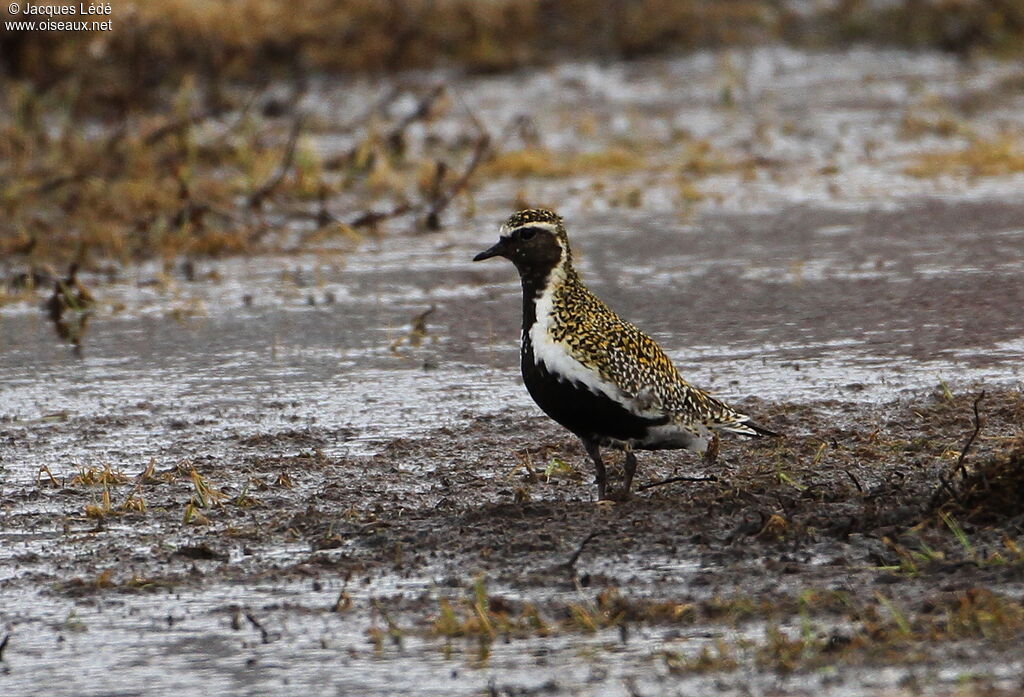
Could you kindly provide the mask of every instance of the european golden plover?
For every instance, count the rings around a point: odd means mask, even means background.
[[[595,467],[599,500],[608,498],[606,469],[600,453],[601,445],[625,450],[623,491],[616,498],[628,498],[636,466],[635,450],[686,449],[707,454],[717,452],[717,433],[722,432],[754,437],[777,434],[752,422],[751,418],[685,381],[657,343],[632,324],[622,319],[584,285],[574,268],[568,238],[562,219],[549,210],[531,209],[513,214],[501,228],[499,242],[474,258],[474,262],[498,256],[511,260],[520,274],[523,292],[521,370],[528,392],[546,414],[580,438]]]

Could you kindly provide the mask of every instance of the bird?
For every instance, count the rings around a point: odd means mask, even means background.
[[[711,461],[717,456],[719,432],[754,437],[779,435],[684,379],[672,361],[652,338],[618,315],[586,287],[574,267],[567,231],[562,218],[550,210],[535,208],[513,213],[500,228],[498,242],[473,258],[474,262],[501,256],[511,261],[519,273],[522,289],[521,373],[527,390],[541,410],[580,439],[595,468],[598,501],[628,500],[637,463],[636,450],[684,449],[701,453]],[[613,497],[609,495],[607,472],[600,447],[625,451],[623,489]]]

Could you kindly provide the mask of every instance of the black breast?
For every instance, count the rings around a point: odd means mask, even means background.
[[[666,423],[669,418],[649,419],[639,417],[608,396],[596,393],[576,382],[569,381],[549,371],[543,363],[535,363],[532,345],[528,332],[524,332],[521,360],[522,375],[527,388],[536,403],[547,415],[579,437],[604,441],[610,440],[627,441],[644,439],[650,427]]]

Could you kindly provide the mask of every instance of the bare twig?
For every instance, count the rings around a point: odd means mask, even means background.
[[[678,482],[711,482],[718,481],[717,476],[712,475],[705,477],[677,476],[658,481],[653,482],[637,487],[637,491],[643,491],[660,486]]]
[[[594,539],[600,535],[600,531],[594,530],[587,535],[579,544],[573,553],[564,565],[571,573],[575,573],[575,565],[587,545]]]
[[[444,93],[445,89],[443,84],[435,87],[427,94],[421,98],[415,109],[397,122],[385,136],[385,141],[392,150],[400,151],[403,143],[405,132],[412,124],[429,116],[434,104]],[[322,163],[326,170],[335,170],[345,166],[353,161],[362,148],[362,143],[357,143],[347,151],[329,158]],[[400,93],[392,90],[379,103],[367,111],[364,115],[352,122],[354,126],[368,120],[375,113],[396,99]]]
[[[246,618],[252,626],[260,631],[262,643],[266,644],[271,642],[271,634],[249,610],[245,610],[244,614]]]
[[[431,203],[424,222],[428,230],[440,230],[440,215],[448,206],[454,198],[466,188],[473,174],[490,152],[490,137],[484,132],[477,142],[472,156],[465,170],[458,180],[445,192],[435,197]]]
[[[979,405],[985,396],[984,390],[978,394],[973,403],[973,415],[974,429],[961,450],[956,466],[956,470],[960,473],[962,478],[966,478],[967,474],[964,465],[966,457],[981,429],[981,422],[979,412]]]
[[[462,97],[461,93],[453,90],[452,93],[454,97],[461,105],[479,134],[488,134],[488,131],[481,120],[477,116]]]
[[[388,211],[365,211],[349,222],[348,225],[353,228],[372,227],[385,220],[400,216],[413,210],[413,206],[407,201],[397,205]]]
[[[81,171],[66,175],[60,175],[52,178],[42,183],[29,193],[35,195],[43,195],[48,194],[64,186],[83,180],[89,176],[88,171]]]
[[[331,607],[331,612],[340,612],[351,607],[351,598],[347,592],[347,588],[352,576],[352,571],[348,570],[345,577],[337,598],[335,602]]]
[[[293,121],[285,151],[278,167],[274,174],[260,187],[248,197],[248,206],[253,209],[257,209],[261,207],[263,201],[277,189],[284,177],[291,168],[293,163],[299,137],[305,117],[300,113]]]
[[[415,110],[401,119],[392,129],[387,136],[387,142],[392,149],[401,151],[405,131],[410,125],[429,116],[434,104],[445,92],[445,85],[437,85],[419,101]]]
[[[964,464],[968,453],[979,433],[982,425],[978,406],[985,396],[984,390],[977,395],[972,405],[974,428],[961,450],[953,470],[954,473],[959,473],[963,482],[968,476]],[[949,476],[945,473],[939,473],[940,486],[932,496],[931,505],[934,509],[941,501],[941,495],[944,491],[949,500],[957,500],[959,496],[953,486]]]
[[[9,642],[11,636],[10,632],[4,636],[3,641],[0,641],[0,661],[4,660],[3,659],[3,654]]]
[[[232,122],[226,126],[224,130],[214,139],[212,144],[217,147],[222,146],[229,136],[237,130],[245,121],[247,117],[251,112],[260,97],[265,91],[263,88],[259,90],[253,90],[250,95],[240,109],[238,109]]]
[[[43,195],[51,193],[65,186],[96,175],[98,171],[105,172],[105,178],[112,179],[120,176],[125,164],[124,154],[121,150],[127,130],[127,120],[122,120],[106,139],[103,148],[103,153],[92,162],[73,173],[56,176],[40,184],[29,193],[33,195]]]
[[[844,472],[853,483],[859,494],[863,495],[864,491],[862,486],[859,481],[852,472],[848,470],[844,470]]]
[[[217,115],[220,110],[209,109],[205,111],[192,114],[185,117],[168,122],[158,127],[146,135],[143,139],[143,143],[150,146],[154,145],[164,138],[179,132]]]
[[[428,230],[436,230],[440,228],[440,216],[458,194],[466,189],[474,173],[491,152],[489,136],[484,132],[477,142],[466,168],[457,180],[445,190],[441,191],[440,180],[444,174],[443,169],[439,168],[430,200],[417,204],[406,202],[397,205],[389,211],[365,211],[349,222],[349,226],[354,228],[365,227],[372,227],[385,220],[409,213],[427,209],[424,219],[424,223]]]

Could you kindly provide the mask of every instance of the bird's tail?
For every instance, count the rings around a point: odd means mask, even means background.
[[[762,437],[766,436],[775,437],[781,437],[781,434],[775,432],[763,427],[752,421],[749,417],[743,416],[732,422],[719,425],[717,429],[725,432],[740,435],[751,437]]]

